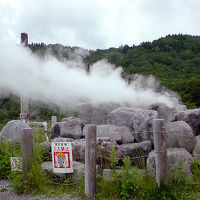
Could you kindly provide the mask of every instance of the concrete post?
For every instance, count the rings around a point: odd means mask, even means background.
[[[155,155],[156,169],[156,180],[159,188],[162,183],[167,184],[168,182],[168,167],[166,145],[163,133],[164,127],[164,119],[155,119],[154,121],[153,119],[153,124],[154,142]]]
[[[26,122],[30,121],[29,120],[30,113],[29,112],[29,98],[25,97],[21,97],[20,104],[21,102],[21,111],[20,116],[21,120],[25,121]],[[21,33],[21,45],[25,46],[23,47],[28,47],[28,34],[26,33]]]
[[[85,137],[86,141],[85,152],[85,192],[86,196],[90,198],[94,198],[96,191],[96,125],[88,125],[84,128],[86,128],[86,133]]]
[[[23,172],[26,174],[30,169],[32,164],[33,158],[33,133],[31,128],[24,128],[22,131],[21,145],[22,147],[22,160]]]

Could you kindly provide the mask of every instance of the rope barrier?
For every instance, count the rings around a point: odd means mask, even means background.
[[[143,158],[145,158],[149,156],[147,155],[142,155],[144,156],[131,157],[132,158],[129,157],[130,160],[138,159]],[[123,157],[128,157],[126,156],[122,157],[116,157],[117,160],[121,160],[125,158]],[[110,159],[110,157],[104,157],[102,158]]]
[[[161,133],[167,134],[169,135],[173,135],[176,136],[174,135],[181,137],[190,137],[191,138],[195,136],[192,135],[180,134],[167,132],[165,131],[161,131]],[[140,131],[138,132],[137,131],[133,132],[133,136],[135,132],[135,134],[144,134],[148,133],[150,135],[151,133],[151,135],[155,133],[160,133],[160,132],[147,131]]]

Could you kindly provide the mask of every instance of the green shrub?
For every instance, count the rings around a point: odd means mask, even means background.
[[[22,172],[14,172],[16,171],[11,172],[9,177],[11,182],[11,186],[14,188],[17,193],[38,193],[43,192],[45,187],[44,187],[46,183],[46,175],[41,167],[43,154],[44,150],[44,146],[38,145],[34,143],[33,150],[33,162],[30,171],[26,174],[25,174]]]
[[[11,171],[11,157],[15,157],[19,156],[21,151],[20,144],[19,142],[7,142],[4,138],[3,140],[0,144],[0,179],[4,179],[8,178],[9,175]]]
[[[155,180],[149,178],[146,174],[145,170],[141,170],[137,168],[139,167],[133,166],[132,167],[132,162],[129,157],[124,157],[123,161],[124,165],[122,166],[121,181],[121,193],[122,199],[126,199],[131,197],[136,198],[142,199],[148,197],[148,199],[151,199],[151,197],[156,191],[156,185]]]

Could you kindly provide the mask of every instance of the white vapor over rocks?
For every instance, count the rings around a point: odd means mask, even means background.
[[[20,96],[28,97],[34,100],[56,105],[62,108],[66,106],[72,106],[80,102],[86,101],[96,104],[113,102],[114,103],[126,104],[137,107],[145,107],[154,103],[164,103],[171,107],[175,105],[174,98],[170,97],[169,93],[162,94],[157,92],[158,84],[153,77],[145,78],[139,76],[129,85],[121,76],[122,70],[121,68],[117,68],[103,60],[98,62],[91,66],[89,74],[83,67],[74,67],[76,64],[76,60],[62,63],[55,58],[51,57],[48,59],[40,60],[37,56],[33,55],[29,49],[18,46],[0,46],[0,96],[2,96],[6,93],[11,93]]]

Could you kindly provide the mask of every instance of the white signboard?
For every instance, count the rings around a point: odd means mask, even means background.
[[[20,157],[11,157],[11,170],[14,171],[22,171],[22,158]]]
[[[52,156],[53,172],[56,173],[73,173],[73,169],[72,152],[72,147],[71,142],[58,142],[54,141],[56,142],[52,142],[51,146],[52,148]]]

